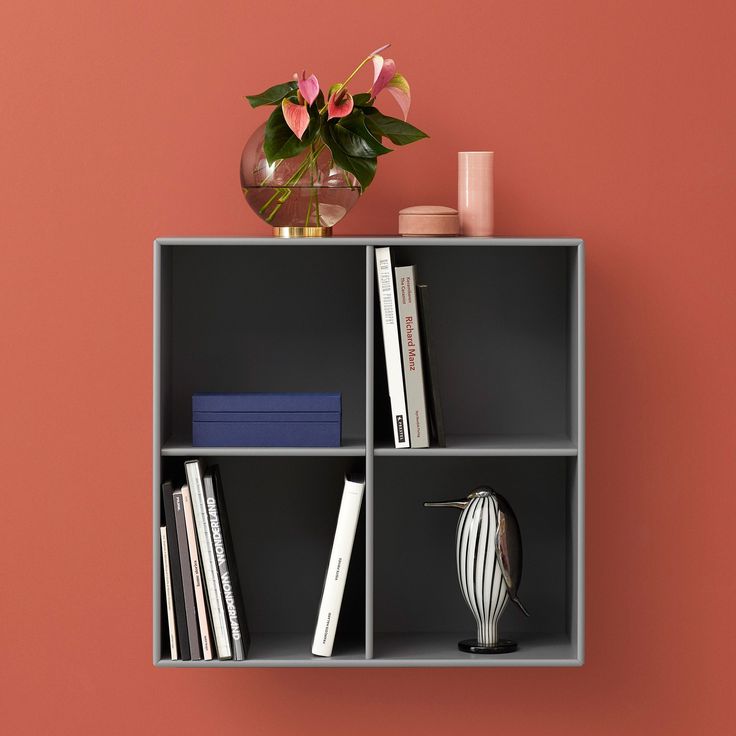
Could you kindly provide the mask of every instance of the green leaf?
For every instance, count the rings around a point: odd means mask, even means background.
[[[273,86],[258,95],[247,96],[247,100],[253,108],[264,105],[278,104],[286,97],[297,89],[298,85],[297,81],[292,81]]]
[[[427,134],[415,127],[397,118],[386,116],[381,113],[374,107],[363,108],[363,112],[367,115],[370,122],[369,127],[374,128],[390,139],[395,145],[405,145],[427,137]]]
[[[371,158],[391,152],[391,149],[385,147],[371,133],[366,126],[365,116],[361,110],[354,109],[352,113],[334,124],[333,136],[345,153],[351,156],[362,158]]]
[[[289,128],[284,118],[282,110],[278,105],[268,118],[265,129],[264,150],[267,159],[270,165],[278,160],[292,157],[302,152],[310,142],[308,138],[314,121],[310,120],[310,128],[305,132],[304,139],[300,141]]]
[[[360,93],[353,96],[354,106],[357,107],[365,107],[369,105],[373,98],[370,93]]]
[[[351,156],[344,151],[334,136],[334,131],[336,126],[324,125],[321,132],[322,137],[325,143],[330,149],[334,160],[337,166],[354,175],[360,184],[361,188],[364,190],[368,187],[374,178],[377,166],[377,158],[364,158]]]

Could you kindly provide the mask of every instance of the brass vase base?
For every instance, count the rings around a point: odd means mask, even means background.
[[[332,234],[332,227],[313,226],[303,227],[296,227],[288,226],[286,227],[274,227],[273,232],[274,237],[283,238],[307,238],[330,237]]]
[[[509,640],[499,640],[495,645],[480,645],[477,639],[467,639],[459,642],[458,647],[460,651],[476,654],[503,654],[513,652],[517,650],[517,643]]]

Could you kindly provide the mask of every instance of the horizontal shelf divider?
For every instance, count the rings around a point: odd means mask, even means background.
[[[457,648],[457,640],[473,635],[470,629],[464,632],[450,633],[421,633],[375,634],[376,652],[373,658],[363,657],[361,648],[351,644],[340,653],[326,658],[304,654],[303,636],[287,635],[282,638],[278,635],[254,636],[250,658],[246,660],[176,661],[161,659],[155,665],[162,667],[215,668],[266,667],[340,667],[344,668],[427,667],[550,666],[579,666],[581,662],[569,637],[562,634],[513,635],[509,637],[519,642],[519,649],[515,652],[503,655],[473,655],[460,652]]]
[[[165,442],[161,449],[161,456],[202,457],[251,456],[299,456],[304,457],[365,456],[365,445],[362,441],[354,440],[348,440],[340,447],[195,447],[189,442],[171,441]]]
[[[577,456],[577,446],[568,437],[499,437],[498,436],[452,436],[447,438],[447,447],[439,447],[399,449],[392,446],[377,446],[373,452],[377,456],[483,456]]]

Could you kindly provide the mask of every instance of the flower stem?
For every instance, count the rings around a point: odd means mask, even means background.
[[[352,72],[343,82],[338,85],[333,94],[333,98],[340,93],[354,77],[361,68],[369,61],[380,52],[386,49],[391,44],[387,44],[368,55]],[[327,101],[325,104],[320,110],[320,114],[327,109]]]

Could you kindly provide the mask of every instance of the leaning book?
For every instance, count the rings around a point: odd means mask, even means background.
[[[232,655],[218,568],[208,516],[204,491],[202,462],[198,460],[185,461],[185,471],[187,476],[191,498],[197,539],[199,544],[201,572],[207,595],[217,655],[221,659],[230,659]]]
[[[353,546],[360,513],[365,485],[364,479],[346,477],[336,528],[335,535],[326,574],[312,646],[312,655],[330,657],[332,653]]]
[[[195,528],[194,515],[189,488],[185,484],[181,490],[181,495],[185,518],[187,538],[188,542],[197,619],[199,624],[200,641],[202,648],[202,655],[205,660],[212,660],[213,656],[204,583],[202,579],[200,559]]]
[[[171,660],[173,661],[179,659],[178,652],[173,598],[170,569],[170,557],[167,536],[167,531],[166,526],[160,526],[161,554],[163,574],[169,636]]]
[[[221,479],[218,466],[214,465],[207,470],[204,476],[204,484],[205,498],[215,554],[219,570],[219,575],[232,645],[232,659],[237,660],[244,660],[247,656],[250,640],[243,604],[240,584],[230,531]]]
[[[395,268],[399,327],[402,352],[408,416],[408,429],[412,448],[429,448],[429,425],[427,413],[422,356],[420,345],[420,322],[417,303],[416,276],[416,267],[412,265]]]

